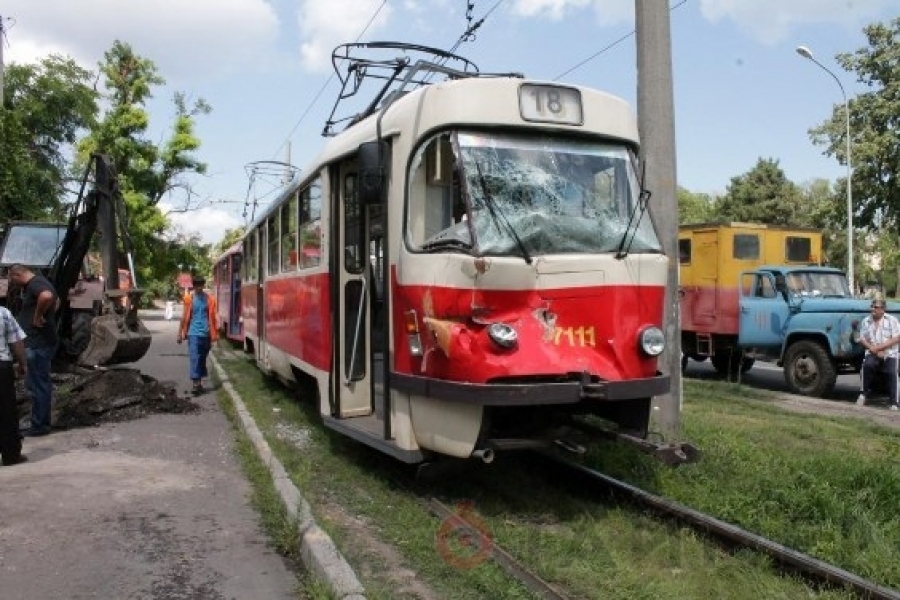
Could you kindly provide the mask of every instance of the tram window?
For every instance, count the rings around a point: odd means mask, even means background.
[[[321,181],[316,180],[302,192],[299,205],[300,217],[300,267],[305,268],[318,266],[321,262],[322,237],[321,224]]]
[[[233,277],[235,281],[241,281],[242,257],[240,254],[237,254],[232,257],[232,263]]]
[[[588,191],[589,195],[586,208],[582,212],[592,215],[601,215],[607,219],[613,220],[617,218],[619,211],[617,200],[621,195],[617,188],[625,183],[626,179],[620,176],[616,177],[616,169],[612,166],[595,173],[592,177],[592,185]],[[591,167],[586,164],[585,168],[590,172]]]
[[[244,273],[245,281],[256,281],[258,277],[257,267],[258,263],[257,246],[256,244],[257,232],[253,231],[246,237],[244,244],[244,256],[247,256],[248,266]]]
[[[297,248],[298,218],[297,205],[298,207],[298,197],[295,193],[281,208],[281,222],[282,226],[281,251],[281,271],[291,271],[296,269],[298,264]]]
[[[690,264],[691,260],[691,256],[692,248],[691,239],[678,239],[679,259],[679,264]]]
[[[243,255],[247,257],[250,262],[250,267],[244,270],[242,274],[244,281],[250,281],[253,279],[252,274],[252,259],[251,240],[252,234],[246,238],[243,243]]]
[[[280,260],[280,254],[279,217],[278,213],[274,213],[269,219],[267,223],[268,259],[268,275],[276,274],[279,272]]]
[[[801,237],[787,236],[785,242],[785,252],[786,262],[805,263],[812,262],[811,255],[812,257],[811,240],[809,237]]]
[[[760,242],[758,234],[735,234],[733,241],[733,258],[737,259],[752,260],[756,260],[760,258]]]
[[[363,222],[363,215],[357,192],[357,174],[348,174],[344,180],[344,267],[347,272],[357,274],[362,273],[366,266],[365,253],[361,246],[364,239]]]
[[[417,153],[410,170],[409,179],[407,226],[407,237],[412,247],[420,247],[428,239],[462,221],[465,214],[465,209],[459,184],[454,153],[448,134],[441,134],[428,141]]]

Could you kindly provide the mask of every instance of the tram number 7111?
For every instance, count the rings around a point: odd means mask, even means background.
[[[585,346],[596,347],[596,338],[594,326],[586,327],[583,326],[575,328],[571,327],[565,328],[555,327],[554,345],[562,345],[565,340],[568,346],[584,347]]]

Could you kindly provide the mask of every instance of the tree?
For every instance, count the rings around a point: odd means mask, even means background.
[[[803,226],[813,227],[823,231],[823,257],[818,257],[826,264],[840,268],[845,269],[847,265],[846,256],[846,208],[838,194],[839,190],[833,186],[829,180],[819,178],[799,186],[800,196],[799,205],[802,218],[799,224]]]
[[[245,230],[242,226],[237,228],[227,229],[224,233],[223,238],[212,248],[212,257],[215,259],[226,251],[232,246],[243,238]]]
[[[809,216],[801,206],[801,192],[798,186],[787,179],[777,160],[759,158],[754,168],[742,175],[732,178],[724,196],[719,199],[714,211],[721,219],[775,225],[807,226],[811,224]]]
[[[170,225],[157,204],[177,187],[187,187],[186,176],[204,173],[207,167],[192,154],[200,147],[200,141],[194,133],[195,118],[212,110],[202,98],[189,105],[184,95],[176,92],[174,99],[176,113],[170,137],[159,146],[146,137],[150,118],[145,106],[154,86],[162,85],[164,81],[153,62],[136,54],[129,45],[117,40],[105,54],[99,68],[105,79],[107,109],[89,135],[79,143],[79,155],[82,162],[94,151],[110,155],[117,171],[131,226],[131,236],[135,251],[141,258],[141,273],[145,281],[154,274],[167,272],[169,245],[161,238]],[[191,202],[190,193],[185,203],[186,208]]]
[[[98,95],[92,85],[93,75],[70,59],[51,54],[37,64],[22,65],[12,64],[5,70],[4,103],[0,118],[0,209],[5,219],[41,220],[46,219],[59,220],[63,218],[60,209],[68,192],[68,161],[63,153],[78,140],[78,136],[94,124],[98,110]]]
[[[714,216],[714,200],[710,195],[702,193],[693,193],[679,185],[677,192],[679,224],[693,224],[707,222],[713,220]]]
[[[864,83],[870,90],[849,100],[850,116],[853,199],[854,203],[855,225],[861,228],[897,227],[900,223],[900,58],[900,16],[887,24],[872,24],[863,29],[869,45],[850,53],[838,54],[836,60],[845,70],[857,73],[858,82]],[[810,131],[810,137],[815,144],[825,146],[825,154],[836,157],[840,163],[846,165],[846,115],[842,103],[836,106],[830,119]]]

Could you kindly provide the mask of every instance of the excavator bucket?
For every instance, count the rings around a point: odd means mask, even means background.
[[[135,314],[125,315],[118,313],[111,313],[94,317],[91,323],[91,334],[90,341],[87,347],[79,356],[77,362],[82,365],[89,367],[134,362],[143,357],[151,345],[151,334]]]

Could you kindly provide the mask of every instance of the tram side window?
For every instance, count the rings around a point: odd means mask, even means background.
[[[359,274],[364,271],[366,264],[364,260],[364,249],[360,247],[363,239],[363,215],[357,193],[357,177],[355,173],[345,176],[344,181],[344,267],[347,272]]]
[[[281,250],[281,271],[292,271],[296,269],[298,264],[297,248],[298,218],[298,197],[295,193],[281,208],[281,221],[282,227]]]
[[[760,257],[760,240],[758,234],[735,234],[733,241],[733,259],[758,260]]]
[[[415,248],[420,248],[428,240],[454,225],[463,221],[465,209],[456,172],[455,157],[449,134],[441,134],[428,141],[417,153],[412,163],[409,178],[407,226],[407,238],[410,245]]]
[[[233,280],[237,282],[241,281],[242,257],[240,254],[232,255],[232,274]]]
[[[268,260],[267,264],[268,266],[267,273],[270,275],[279,273],[280,255],[279,217],[278,213],[274,213],[267,221]]]
[[[249,234],[244,243],[244,254],[247,258],[247,267],[244,272],[245,276],[245,281],[258,281],[258,273],[257,269],[258,263],[257,238],[257,231],[254,231]]]
[[[321,184],[320,180],[314,180],[301,194],[299,206],[300,238],[300,264],[302,268],[317,267],[321,262],[322,240],[321,213],[322,208],[321,189]]]

